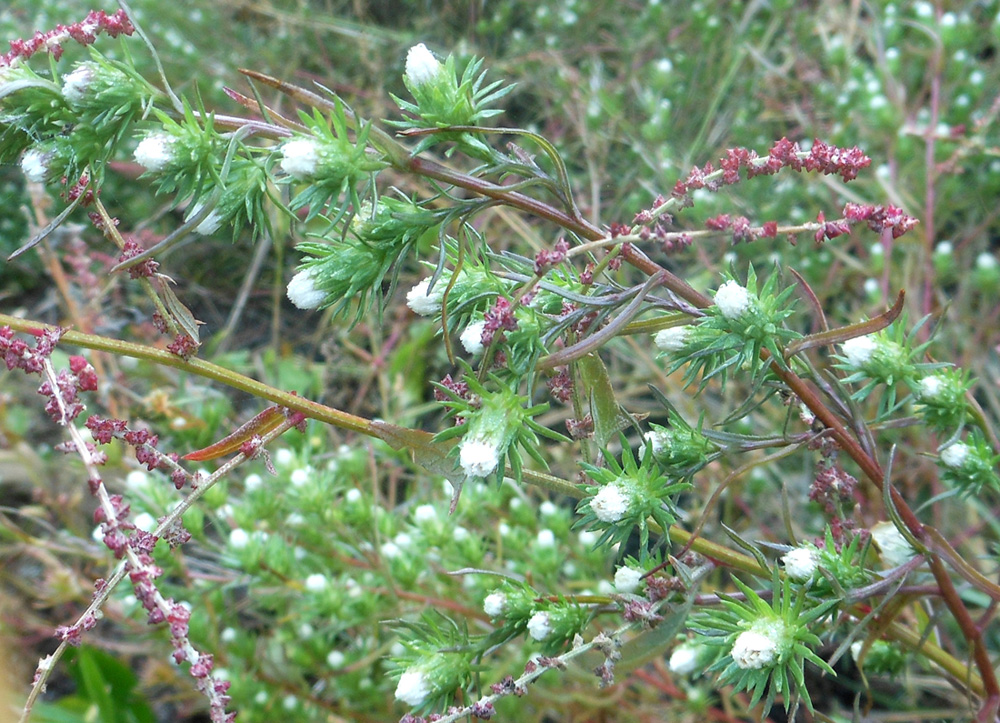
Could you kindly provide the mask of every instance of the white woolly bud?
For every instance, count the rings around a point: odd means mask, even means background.
[[[771,637],[752,630],[740,634],[735,641],[730,654],[737,666],[743,669],[761,669],[774,663],[777,657],[778,645]]]
[[[285,142],[280,148],[282,156],[280,165],[283,171],[296,180],[307,181],[315,177],[320,159],[319,146],[315,140],[308,138],[298,138]]]
[[[395,698],[411,706],[416,707],[422,705],[430,695],[431,689],[430,681],[422,671],[412,669],[408,669],[400,676],[395,693]]]
[[[408,83],[414,87],[422,86],[434,80],[442,70],[442,65],[427,48],[424,44],[420,43],[410,48],[407,54],[405,66],[405,73]]]
[[[852,367],[860,369],[871,360],[874,353],[878,347],[877,341],[869,335],[847,339],[842,345],[842,353]]]
[[[551,634],[552,628],[549,613],[545,612],[536,612],[529,620],[527,624],[527,629],[531,637],[537,641],[543,641]]]
[[[906,539],[892,523],[887,521],[882,521],[872,526],[870,532],[880,552],[884,564],[889,567],[897,567],[904,564],[914,557],[916,553]]]
[[[65,99],[71,103],[80,103],[85,100],[88,93],[89,87],[94,78],[94,69],[88,64],[80,64],[69,74],[63,77],[62,94]]]
[[[804,582],[812,578],[817,569],[820,558],[819,550],[810,546],[796,547],[781,558],[785,566],[786,573],[790,579],[799,582]]]
[[[422,316],[431,316],[440,311],[444,295],[442,283],[435,285],[432,291],[428,291],[430,284],[430,278],[421,281],[409,290],[407,294],[407,304],[412,311]]]
[[[678,326],[660,330],[654,337],[654,344],[660,349],[667,352],[674,352],[682,350],[687,341],[690,331],[689,326]]]
[[[460,464],[464,472],[470,477],[485,477],[492,473],[498,466],[498,448],[493,444],[482,440],[472,439],[464,439],[460,446]]]
[[[304,584],[306,589],[311,592],[321,592],[326,589],[328,582],[327,577],[319,573],[314,573],[307,577]]]
[[[738,319],[750,308],[751,298],[748,290],[735,281],[729,280],[722,284],[715,295],[714,301],[720,312],[726,318],[732,320]]]
[[[287,289],[287,296],[292,303],[301,310],[317,309],[326,299],[326,293],[316,287],[313,268],[306,268],[295,274],[289,283]]]
[[[697,645],[690,643],[682,643],[673,650],[668,662],[668,667],[671,672],[680,675],[686,675],[692,673],[698,668],[699,658]]]
[[[20,164],[23,173],[28,181],[36,183],[44,183],[49,173],[49,165],[52,156],[52,152],[43,152],[35,149],[31,149],[23,153]]]
[[[612,483],[601,488],[590,501],[590,507],[597,519],[609,523],[617,522],[622,519],[628,510],[629,501],[620,484]]]
[[[968,445],[957,441],[940,451],[940,461],[947,467],[955,469],[961,468],[964,464],[968,456],[970,449]]]
[[[919,382],[916,390],[916,394],[919,399],[935,399],[940,393],[944,385],[944,382],[941,377],[934,375],[923,377]]]
[[[163,133],[155,133],[145,137],[137,146],[134,152],[134,159],[148,171],[154,173],[162,171],[175,160],[176,150],[175,152],[176,138]]]
[[[484,348],[482,341],[482,336],[486,324],[485,319],[469,324],[460,336],[460,342],[468,353],[473,355],[477,355],[483,352]]]
[[[483,605],[484,612],[492,619],[498,618],[504,613],[507,602],[507,596],[502,592],[496,591],[489,594],[485,599]]]
[[[623,566],[616,571],[614,578],[615,589],[620,593],[625,594],[634,593],[640,586],[643,573],[631,567]]]

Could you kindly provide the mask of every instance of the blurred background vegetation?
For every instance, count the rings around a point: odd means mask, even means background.
[[[832,323],[852,322],[879,312],[903,288],[910,320],[936,313],[940,354],[980,377],[980,402],[998,416],[996,344],[1000,341],[998,61],[1000,2],[712,2],[636,1],[446,2],[134,0],[133,7],[160,54],[174,89],[219,113],[241,114],[223,87],[251,94],[237,68],[247,67],[305,86],[317,82],[339,93],[362,115],[376,119],[396,117],[389,93],[404,94],[401,76],[407,47],[422,41],[439,55],[484,56],[490,76],[517,83],[498,123],[538,130],[563,152],[583,213],[598,223],[627,222],[696,165],[717,161],[728,147],[745,146],[764,153],[777,138],[860,146],[873,160],[872,168],[848,187],[836,179],[787,174],[701,195],[677,220],[691,228],[722,212],[748,216],[754,224],[836,218],[845,200],[897,204],[922,225],[887,249],[866,231],[816,247],[810,240],[699,244],[668,258],[649,252],[701,289],[716,283],[720,269],[780,263],[807,278]],[[569,531],[570,509],[553,505],[540,515],[538,494],[512,489],[466,491],[457,519],[433,528],[413,516],[420,502],[433,502],[444,519],[446,492],[391,451],[312,426],[304,437],[292,437],[278,477],[257,488],[244,477],[206,499],[192,552],[164,557],[174,595],[192,602],[196,637],[230,672],[241,720],[380,720],[391,718],[391,688],[379,659],[397,643],[393,631],[378,622],[437,605],[479,618],[483,582],[440,575],[479,555],[550,581],[553,591],[595,590],[614,568]],[[402,303],[388,307],[384,328],[362,323],[352,330],[295,310],[284,300],[284,286],[298,261],[287,234],[257,246],[221,233],[160,258],[183,299],[202,321],[205,357],[349,411],[419,425],[431,405],[427,379],[440,379],[450,368],[430,325],[411,319]],[[74,618],[109,564],[105,549],[91,540],[90,503],[78,469],[50,451],[60,434],[41,416],[32,387],[0,371],[0,474],[3,623],[24,655],[10,665],[17,687],[29,681],[36,657],[52,647],[51,628]],[[166,663],[164,635],[146,635],[125,594],[108,611],[109,620],[53,684],[40,720],[80,721],[96,704],[106,720],[197,720],[200,702],[184,675]],[[126,281],[84,280],[106,266],[104,243],[81,215],[41,249],[0,265],[0,308],[116,336],[152,340],[146,307]],[[176,450],[202,447],[260,409],[254,402],[164,370],[104,359],[105,404],[119,416],[150,422]],[[676,683],[662,667],[602,694],[587,673],[568,674],[524,700],[504,702],[524,720],[638,719],[672,700],[677,718],[701,716],[707,693],[695,683]],[[155,237],[178,223],[180,214],[143,182],[126,152],[102,190],[113,215]],[[0,258],[19,247],[59,201],[29,197],[19,167],[0,167]],[[0,11],[0,40],[82,19],[95,6],[78,0],[9,0]],[[664,380],[648,352],[622,341],[606,359],[621,400],[634,411],[653,411],[645,383]],[[550,242],[551,231],[499,210],[481,219],[491,246],[529,255]],[[174,498],[115,459],[122,484],[131,470],[136,510],[161,515]],[[927,468],[914,449],[905,490],[926,497]],[[763,475],[748,482],[740,505],[773,494],[782,482]],[[148,51],[135,38],[125,43],[138,68],[157,83]],[[538,534],[548,528],[571,553],[549,560]],[[951,528],[980,530],[986,516],[974,503]],[[471,532],[477,549],[457,550],[447,541],[454,525]],[[329,578],[325,597],[302,592],[309,570]],[[401,535],[422,552],[392,557],[383,546]],[[123,57],[120,43],[102,37],[96,46],[108,56]],[[900,706],[938,701],[932,685]],[[517,650],[493,669],[518,674]],[[258,533],[242,548],[230,538],[236,528]],[[61,70],[87,53],[69,44]],[[779,524],[772,509],[748,518]],[[309,484],[296,485],[294,473],[309,469]],[[404,192],[419,192],[410,179],[398,178]],[[286,101],[265,92],[265,98],[281,111]],[[726,511],[738,528],[739,504]],[[805,481],[808,469],[784,471]]]

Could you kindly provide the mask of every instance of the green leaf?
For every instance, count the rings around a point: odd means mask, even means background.
[[[590,408],[594,423],[594,442],[603,449],[613,437],[629,426],[630,422],[626,415],[622,414],[618,403],[606,368],[601,359],[595,354],[588,354],[577,361],[581,375],[590,400]]]

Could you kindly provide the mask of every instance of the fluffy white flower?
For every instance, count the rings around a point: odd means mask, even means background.
[[[714,298],[715,303],[722,315],[728,319],[734,320],[739,318],[750,308],[751,298],[747,289],[735,281],[729,279],[717,291]]]
[[[65,99],[72,103],[80,103],[85,99],[88,93],[88,88],[94,77],[94,72],[92,67],[88,64],[80,64],[71,73],[63,77],[62,93]]]
[[[400,676],[395,693],[395,698],[411,706],[416,707],[422,705],[430,695],[431,689],[430,682],[425,674],[418,670],[408,669]]]
[[[323,574],[315,573],[308,576],[305,581],[305,588],[311,592],[321,592],[326,589],[328,582],[326,577]]]
[[[380,552],[383,557],[387,559],[394,559],[399,557],[402,555],[402,551],[396,543],[390,541],[381,545]]]
[[[296,180],[307,181],[315,177],[320,161],[320,149],[318,144],[315,140],[307,138],[296,138],[282,144],[280,148],[282,155],[280,165],[283,171]]]
[[[869,362],[878,346],[876,340],[869,335],[847,339],[842,345],[842,351],[844,356],[852,367],[860,369]]]
[[[255,473],[252,473],[245,478],[244,483],[244,487],[245,491],[252,491],[260,488],[263,484],[263,480],[261,476]]]
[[[551,634],[552,630],[550,617],[548,612],[537,612],[528,620],[527,627],[530,636],[537,641],[543,641]]]
[[[916,555],[909,543],[892,523],[887,521],[883,521],[873,525],[870,531],[871,535],[879,549],[884,564],[890,567],[897,567],[904,564]]]
[[[460,336],[460,341],[462,345],[469,354],[477,355],[483,352],[484,348],[482,341],[482,335],[486,324],[485,320],[481,320],[469,324]]]
[[[132,489],[140,490],[149,486],[150,482],[150,477],[144,470],[133,470],[128,473],[125,481],[127,486]]]
[[[157,524],[156,518],[154,518],[150,513],[143,512],[136,516],[133,521],[137,528],[144,531],[149,532],[156,528]]]
[[[669,434],[661,430],[652,430],[644,435],[644,438],[650,443],[654,456],[658,457],[669,452],[672,445],[672,440]]]
[[[774,663],[777,657],[778,647],[775,641],[770,637],[755,631],[750,630],[740,634],[735,641],[730,654],[737,666],[743,669],[761,669]]]
[[[147,136],[138,144],[134,152],[134,157],[136,161],[150,172],[161,172],[175,159],[175,149],[176,139],[169,135],[161,133],[155,133]]]
[[[316,287],[312,268],[306,268],[296,273],[288,284],[287,291],[287,297],[297,308],[305,310],[316,309],[326,300],[326,294]]]
[[[660,349],[667,352],[673,352],[680,351],[684,346],[687,341],[690,331],[689,326],[677,326],[660,330],[654,337],[654,344]]]
[[[405,69],[406,78],[411,86],[418,87],[433,81],[442,69],[442,65],[427,48],[424,44],[420,43],[410,48],[407,54]]]
[[[307,483],[311,476],[311,470],[307,468],[298,468],[293,470],[289,478],[291,484],[295,487],[300,487]]]
[[[440,283],[436,284],[431,292],[427,292],[431,279],[427,278],[415,285],[407,294],[407,304],[412,311],[422,316],[431,316],[440,311],[444,293],[444,286]]]
[[[544,500],[539,506],[539,514],[543,517],[549,517],[558,513],[559,509],[555,504],[548,500]]]
[[[627,594],[636,592],[641,584],[642,571],[626,566],[622,566],[616,572],[614,578],[614,584],[617,591],[623,594]]]
[[[998,266],[998,262],[995,256],[988,252],[981,252],[976,259],[976,267],[981,270],[993,270]]]
[[[686,675],[692,673],[697,669],[699,660],[698,649],[697,645],[690,643],[683,643],[674,649],[669,659],[668,666],[671,672],[680,675]]]
[[[786,573],[790,579],[800,582],[804,582],[810,579],[816,571],[820,558],[819,550],[811,546],[802,546],[791,550],[781,558],[785,566]]]
[[[944,385],[944,381],[939,376],[931,375],[921,379],[917,386],[916,394],[919,399],[935,399],[941,391]]]
[[[946,466],[955,469],[961,468],[967,459],[970,449],[968,445],[957,441],[940,451],[940,461]]]
[[[21,159],[20,164],[23,173],[28,180],[35,183],[44,183],[49,171],[49,163],[51,159],[51,153],[39,151],[35,149],[30,149],[24,153]]]
[[[554,547],[556,543],[555,533],[550,529],[544,528],[539,531],[536,538],[536,544],[540,547]]]
[[[463,439],[460,448],[460,464],[464,472],[470,477],[486,477],[496,469],[499,462],[497,445],[481,440],[475,439]]]
[[[620,484],[616,483],[606,485],[591,499],[590,507],[596,517],[603,522],[613,523],[622,519],[628,510],[629,501]]]
[[[504,613],[507,601],[507,596],[502,592],[496,591],[491,593],[484,599],[483,608],[485,613],[492,619],[498,618]]]
[[[346,657],[344,653],[338,650],[333,650],[327,655],[326,660],[327,664],[332,668],[336,669],[342,667],[346,661]]]

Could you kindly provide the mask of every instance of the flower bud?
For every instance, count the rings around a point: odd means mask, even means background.
[[[799,582],[805,582],[812,578],[816,572],[820,559],[819,551],[811,545],[804,546],[795,548],[784,555],[781,559],[785,566],[786,573],[790,579]]]
[[[407,54],[405,66],[405,78],[407,85],[411,90],[431,83],[439,76],[443,68],[441,64],[427,48],[424,44],[420,43],[410,48]]]
[[[316,287],[314,274],[312,268],[305,268],[296,273],[289,283],[286,291],[288,299],[299,309],[307,310],[319,308],[324,302],[327,294]]]
[[[414,668],[409,668],[400,676],[395,693],[395,698],[413,707],[419,707],[427,700],[431,693],[431,684],[426,674],[421,670]]]
[[[433,290],[429,291],[430,279],[426,278],[413,286],[407,294],[407,306],[415,313],[422,316],[432,316],[440,311],[444,296],[443,286],[440,282],[434,286]]]
[[[773,637],[753,630],[749,630],[742,633],[736,638],[731,651],[731,657],[739,668],[756,670],[773,665],[778,659],[778,645]]]
[[[627,492],[621,482],[614,482],[601,488],[590,501],[590,508],[597,519],[603,522],[612,523],[620,521],[629,510],[629,501]]]
[[[720,312],[726,318],[732,320],[740,318],[752,306],[752,300],[748,290],[734,280],[728,280],[720,286],[715,295],[714,301]]]
[[[842,345],[842,352],[847,361],[853,368],[860,369],[864,367],[872,358],[878,346],[876,340],[870,335],[857,337],[844,341]]]
[[[681,351],[684,347],[690,334],[690,330],[688,326],[678,326],[660,330],[654,337],[654,344],[663,351],[668,352],[674,352]]]
[[[636,593],[642,583],[642,571],[626,566],[622,566],[616,572],[614,578],[615,589],[622,594]]]
[[[158,173],[164,171],[175,162],[177,141],[174,137],[164,133],[153,133],[145,137],[137,146],[134,152],[134,159],[150,173]]]

